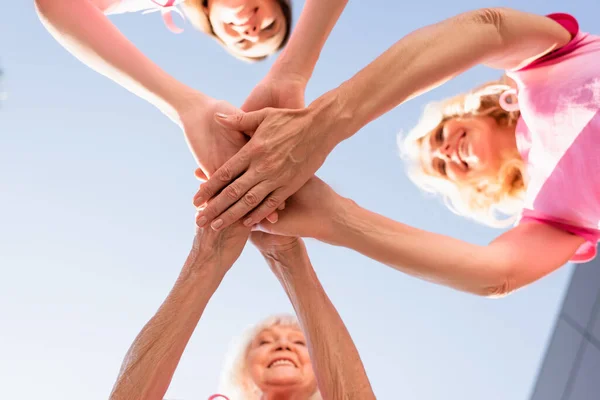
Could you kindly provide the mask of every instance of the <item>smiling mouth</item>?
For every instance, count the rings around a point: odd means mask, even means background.
[[[277,367],[282,366],[289,366],[297,368],[296,364],[292,361],[290,359],[284,358],[280,358],[273,361],[269,364],[267,368]]]
[[[463,132],[457,143],[456,152],[457,157],[465,168],[469,169],[469,164],[464,160],[469,157],[469,152],[468,145],[465,139],[466,135],[466,132]]]

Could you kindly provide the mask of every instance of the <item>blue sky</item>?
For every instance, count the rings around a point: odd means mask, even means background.
[[[5,72],[2,87],[9,94],[0,111],[0,321],[0,371],[4,399],[106,400],[130,343],[167,295],[191,246],[194,228],[192,197],[196,189],[193,160],[177,127],[146,103],[80,64],[50,37],[36,18],[32,1],[14,1],[0,15],[0,62]],[[413,279],[348,250],[309,241],[308,246],[317,273],[356,341],[378,399],[525,400],[529,397],[572,267],[568,266],[502,301],[479,298]],[[430,100],[446,97],[497,76],[500,72],[478,67],[438,89],[408,103],[378,119],[335,149],[318,174],[338,191],[367,208],[406,223],[483,245],[499,233],[452,215],[437,200],[420,192],[406,179],[396,146],[396,134],[416,123],[420,110]],[[351,0],[326,46],[307,90],[307,102],[339,85],[408,32],[462,11],[485,6],[503,5],[538,13],[569,12],[578,17],[583,30],[594,32],[600,4],[587,0],[569,4],[553,0],[508,1],[462,0],[455,2],[428,0],[419,2]],[[256,250],[249,245],[210,303],[186,351],[167,395],[173,399],[204,399],[216,390],[220,365],[234,335],[271,313],[292,311],[288,299]],[[230,57],[212,41],[188,27],[182,36],[166,31],[158,15],[127,15],[112,18],[128,37],[168,72],[195,88],[238,106],[269,68],[271,61],[250,66]],[[294,1],[296,18],[304,2]]]

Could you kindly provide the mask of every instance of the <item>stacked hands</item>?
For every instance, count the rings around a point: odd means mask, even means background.
[[[200,167],[194,173],[203,182],[193,201],[197,209],[196,222],[202,233],[208,227],[217,232],[229,227],[238,234],[247,236],[253,231],[252,239],[255,244],[274,245],[278,243],[289,245],[294,241],[289,237],[314,237],[327,241],[325,217],[329,218],[339,207],[334,206],[341,198],[326,184],[314,175],[333,147],[325,143],[325,136],[315,129],[317,107],[304,108],[304,93],[307,81],[300,77],[280,77],[268,76],[254,88],[240,111],[225,101],[209,100],[197,95],[179,115],[189,145]],[[280,238],[266,238],[275,234]]]

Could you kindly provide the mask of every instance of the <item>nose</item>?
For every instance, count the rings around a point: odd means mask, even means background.
[[[257,25],[255,24],[250,24],[252,25],[243,26],[244,30],[241,30],[240,34],[243,38],[252,42],[254,42],[258,41],[259,35],[259,30]]]
[[[290,351],[292,350],[290,342],[286,339],[280,339],[277,343],[276,351],[283,351],[285,350]]]
[[[258,40],[260,31],[256,23],[250,23],[252,24],[238,25],[234,25],[233,28],[243,39],[253,42],[257,42]]]

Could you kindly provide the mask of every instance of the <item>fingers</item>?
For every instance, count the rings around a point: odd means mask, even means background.
[[[251,226],[260,222],[266,218],[273,223],[277,222],[277,219],[272,220],[266,216],[270,217],[287,198],[287,195],[284,196],[284,192],[282,189],[278,189],[267,195],[262,202],[244,221],[244,225]]]
[[[197,168],[194,173],[195,177],[200,180],[205,181],[209,180],[208,179],[208,178],[201,168]]]
[[[194,205],[197,207],[201,206],[218,193],[246,170],[248,166],[247,158],[244,154],[244,150],[242,149],[224,164],[204,183],[200,187],[198,192],[194,197]],[[223,190],[231,198],[231,202],[223,207],[228,206],[241,197],[252,185],[251,185],[243,191],[232,185]],[[224,207],[220,212],[225,211]]]
[[[266,116],[265,109],[259,111],[229,115],[218,113],[215,114],[215,120],[220,124],[229,129],[244,132],[251,136],[256,130],[262,122]]]
[[[210,202],[203,212],[198,222],[202,222],[207,223],[212,220],[211,227],[216,230],[220,230],[243,218],[249,212],[258,206],[261,202],[272,190],[266,183],[262,183],[256,186],[249,185],[249,190],[244,190],[248,185],[244,183],[242,178],[226,188],[223,192]],[[236,187],[239,181],[241,181],[239,185],[242,195],[237,202],[231,201],[233,198],[228,192],[231,187]],[[244,219],[244,225],[248,227],[253,226]],[[230,204],[235,203],[231,207],[227,208],[222,206],[228,203]],[[223,195],[225,199],[220,199]],[[201,220],[203,216],[206,220]]]

